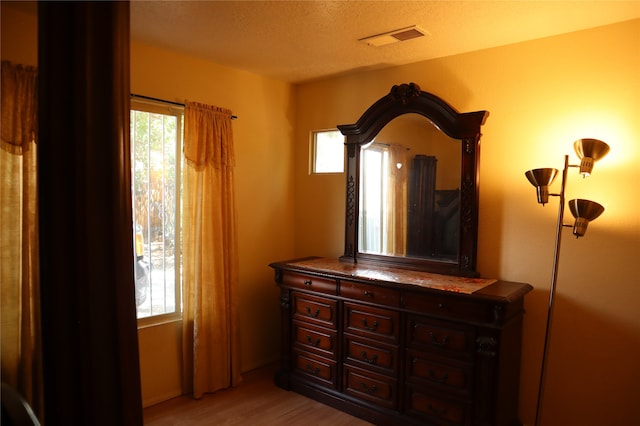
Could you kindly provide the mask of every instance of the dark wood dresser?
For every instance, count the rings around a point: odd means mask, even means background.
[[[528,284],[451,276],[323,258],[307,258],[273,263],[276,281],[281,290],[282,334],[282,365],[276,377],[277,386],[297,392],[379,425],[518,425],[518,401],[521,342],[524,296],[533,288]]]

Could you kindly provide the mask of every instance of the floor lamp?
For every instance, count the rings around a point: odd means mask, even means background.
[[[547,203],[550,195],[559,197],[559,205],[556,232],[555,249],[549,297],[542,363],[539,385],[535,421],[535,425],[539,426],[542,405],[551,328],[552,324],[555,292],[556,288],[561,236],[563,227],[573,227],[573,234],[578,238],[584,236],[589,222],[595,220],[604,210],[603,206],[593,201],[582,199],[573,199],[568,202],[569,208],[575,219],[574,225],[564,225],[565,191],[568,167],[577,167],[581,176],[586,177],[590,175],[595,162],[602,158],[608,153],[610,148],[606,143],[596,139],[580,139],[574,142],[574,149],[581,161],[580,165],[569,165],[569,156],[565,154],[560,193],[549,193],[549,186],[554,182],[559,170],[552,168],[545,168],[529,170],[525,174],[530,183],[536,188],[538,203],[543,205]]]

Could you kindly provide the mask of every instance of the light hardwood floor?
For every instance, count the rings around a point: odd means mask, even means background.
[[[293,392],[286,391],[274,385],[273,378],[278,365],[270,365],[243,375],[243,381],[238,387],[203,396],[199,401],[187,396],[179,397],[160,404],[149,407],[144,410],[144,424],[148,426],[167,426],[234,425],[268,426],[277,425],[298,426],[366,426],[371,424]]]

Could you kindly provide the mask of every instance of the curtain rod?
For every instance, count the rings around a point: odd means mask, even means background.
[[[174,105],[182,107],[185,107],[185,104],[161,99],[142,95],[135,94],[131,94],[131,97],[143,99],[153,101],[165,103]],[[236,115],[232,115],[230,119],[234,120],[238,118]]]

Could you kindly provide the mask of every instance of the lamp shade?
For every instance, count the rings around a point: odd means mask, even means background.
[[[548,202],[549,191],[548,187],[554,180],[559,170],[552,168],[541,168],[527,171],[525,175],[531,184],[536,187],[538,202],[543,205]]]
[[[577,238],[583,236],[586,232],[589,222],[594,220],[604,212],[604,207],[598,203],[589,200],[581,199],[573,199],[568,202],[569,207],[572,214],[576,220],[573,229],[573,233]]]
[[[574,142],[574,149],[576,153],[581,160],[580,169],[580,174],[586,177],[591,174],[594,163],[605,156],[609,152],[610,148],[605,142],[597,139],[579,139]]]

